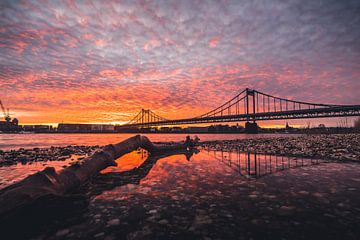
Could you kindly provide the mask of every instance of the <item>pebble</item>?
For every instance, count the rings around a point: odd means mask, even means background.
[[[158,222],[158,223],[162,225],[165,225],[169,223],[166,219],[163,219]]]
[[[106,234],[103,232],[101,232],[94,235],[95,239],[96,238],[104,236]]]
[[[19,162],[23,163],[27,163],[43,161],[63,161],[71,158],[76,160],[80,160],[85,157],[100,149],[100,146],[69,146],[65,147],[60,147],[40,148],[26,149],[22,148],[18,150],[0,151],[0,166],[11,165],[16,164]],[[75,159],[72,155],[73,155],[79,156]]]
[[[70,230],[68,229],[62,229],[64,230],[59,230],[56,234],[56,236],[61,237],[61,236],[65,236],[65,235],[69,234]]]
[[[151,214],[156,214],[157,212],[157,210],[155,209],[150,210],[148,213]]]
[[[109,220],[107,223],[108,226],[115,226],[120,224],[120,220],[118,219],[111,219],[113,220]]]
[[[299,194],[304,195],[308,195],[310,193],[307,191],[299,191]]]
[[[360,141],[360,134],[321,134],[317,135],[301,135],[297,137],[282,137],[268,138],[246,139],[215,141],[207,141],[201,142],[201,146],[205,149],[210,150],[215,150],[230,151],[235,149],[241,151],[253,151],[274,154],[280,154],[298,157],[324,159],[328,160],[330,159],[344,161],[342,160],[360,161],[360,148],[357,146]]]
[[[293,213],[295,208],[292,206],[281,206],[279,209],[279,214],[283,216],[292,215]]]

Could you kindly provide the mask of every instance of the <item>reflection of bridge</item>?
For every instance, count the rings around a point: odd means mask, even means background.
[[[209,149],[208,154],[212,156],[220,162],[223,163],[241,175],[250,178],[257,178],[272,174],[278,172],[290,169],[314,165],[318,165],[319,163],[324,162],[317,159],[305,159],[301,157],[300,158],[274,155],[263,153],[259,154],[255,152],[242,152],[238,150],[234,151],[210,151]]]
[[[314,118],[333,117],[360,116],[360,105],[340,105],[320,104],[291,100],[278,97],[247,88],[227,102],[209,112],[194,118],[190,118],[170,120],[164,118],[157,115],[150,110],[146,110],[142,109],[133,119],[123,126],[144,127],[156,126],[189,124],[223,122],[233,122],[246,121],[246,129],[250,131],[256,131],[257,128],[256,121],[265,120],[293,119]]]

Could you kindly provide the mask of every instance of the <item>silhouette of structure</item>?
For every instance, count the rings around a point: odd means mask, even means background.
[[[339,117],[356,116],[360,116],[360,105],[343,105],[321,104],[297,101],[278,97],[247,88],[225,103],[211,111],[197,117],[171,120],[166,119],[149,110],[142,109],[133,119],[126,124],[122,125],[124,127],[145,127],[171,125],[176,125],[221,122],[235,122],[246,121],[245,128],[247,133],[257,133],[258,127],[256,121],[269,120],[292,119],[317,118]]]
[[[226,165],[242,176],[249,178],[258,178],[276,173],[277,172],[284,171],[290,169],[304,167],[313,165],[317,165],[326,161],[322,161],[318,159],[305,158],[301,157],[293,157],[278,155],[263,153],[259,153],[250,151],[244,152],[238,150],[234,151],[221,151],[207,150],[208,154],[222,163]]]

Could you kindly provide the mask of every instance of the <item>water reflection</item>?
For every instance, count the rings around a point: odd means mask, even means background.
[[[114,189],[114,188],[129,184],[133,184],[140,185],[140,181],[148,175],[151,170],[158,160],[171,156],[178,155],[184,155],[189,162],[191,157],[199,152],[196,148],[192,150],[181,150],[175,151],[165,152],[161,154],[150,155],[144,150],[140,150],[136,152],[130,153],[130,155],[137,154],[139,160],[144,160],[142,164],[137,167],[135,165],[132,169],[120,172],[116,171],[112,171],[111,168],[106,169],[99,174],[95,176],[84,186],[82,190],[85,194],[89,196],[96,195],[100,195],[102,192]],[[122,162],[121,158],[116,161]],[[126,159],[129,159],[129,156],[125,156]],[[137,158],[132,157],[133,160]]]
[[[72,207],[77,212],[69,212],[69,205],[63,206],[63,198],[55,208],[62,212],[66,212],[69,217],[55,221],[53,225],[47,222],[39,232],[44,233],[42,239],[94,239],[96,235],[100,239],[237,239],[242,236],[246,239],[265,239],[272,235],[274,239],[301,239],[314,238],[323,239],[323,236],[315,235],[312,231],[304,232],[304,227],[319,226],[321,234],[332,237],[331,229],[339,229],[347,239],[351,239],[352,232],[358,233],[359,200],[360,164],[334,163],[320,164],[324,161],[255,153],[210,151],[202,150],[197,154],[190,152],[175,152],[159,155],[148,155],[146,151],[134,151],[116,160],[118,166],[105,169],[78,192],[66,197],[66,203],[74,203],[82,197],[90,201],[82,213],[79,205]],[[36,230],[30,215],[29,220],[20,225],[17,221],[16,227],[26,227],[32,231]],[[261,176],[279,173],[266,177]]]
[[[20,181],[28,176],[36,173],[48,167],[54,167],[56,171],[63,169],[79,162],[84,156],[82,155],[76,155],[74,154],[69,157],[63,160],[43,161],[35,162],[37,161],[31,162],[20,162],[16,164],[8,166],[0,166],[0,189]]]
[[[258,178],[278,172],[290,169],[320,164],[322,162],[317,159],[307,159],[300,157],[291,157],[274,155],[263,153],[260,154],[255,152],[227,151],[221,151],[207,150],[207,153],[215,159],[231,168],[239,174],[248,178]]]

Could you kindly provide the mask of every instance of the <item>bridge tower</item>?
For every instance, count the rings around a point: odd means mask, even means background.
[[[256,116],[255,118],[256,110],[256,103],[257,105],[255,98],[255,91],[251,89],[247,88],[246,89],[246,108],[247,120],[245,124],[245,132],[247,133],[254,134],[258,133],[258,126],[256,122]],[[250,98],[252,98],[251,101],[252,105],[250,108]],[[252,111],[249,110],[252,108]]]

